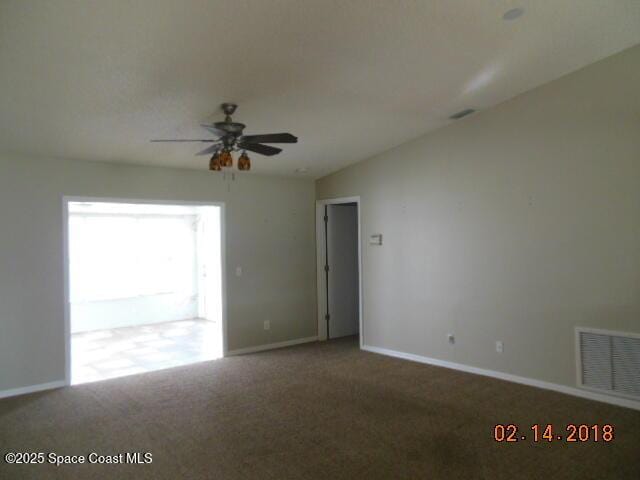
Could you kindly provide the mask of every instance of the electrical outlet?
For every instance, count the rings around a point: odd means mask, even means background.
[[[270,330],[270,322],[269,320],[266,320],[263,322],[264,330]]]
[[[504,349],[504,345],[502,341],[496,341],[496,352],[499,353],[503,353]]]
[[[455,344],[455,338],[454,334],[451,333],[447,335],[448,340],[449,344]]]

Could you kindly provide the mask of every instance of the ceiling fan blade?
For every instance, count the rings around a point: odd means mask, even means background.
[[[202,142],[209,143],[216,142],[219,140],[215,139],[152,139],[154,140],[150,140],[150,142]]]
[[[298,139],[293,135],[289,133],[275,133],[273,134],[244,135],[240,139],[240,141],[251,143],[297,143]]]
[[[195,154],[196,156],[212,154],[221,149],[221,147],[218,143],[220,142],[216,142],[216,143],[199,152]]]
[[[206,124],[201,124],[201,126],[211,133],[212,133],[217,136],[222,137],[226,136],[227,132],[218,128],[214,125]]]
[[[249,143],[239,142],[238,145],[239,148],[247,150],[264,155],[269,156],[275,155],[281,152],[282,149],[265,145],[254,143]]]

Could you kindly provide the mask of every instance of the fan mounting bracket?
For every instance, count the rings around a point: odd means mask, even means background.
[[[221,106],[224,113],[228,116],[233,115],[235,111],[237,108],[237,104],[224,102]]]

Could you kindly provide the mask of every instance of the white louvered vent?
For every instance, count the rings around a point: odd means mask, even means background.
[[[576,331],[579,360],[578,364],[579,368],[578,382],[582,386],[623,396],[636,398],[640,399],[640,335],[628,334],[620,332],[611,332],[589,329],[578,329]]]

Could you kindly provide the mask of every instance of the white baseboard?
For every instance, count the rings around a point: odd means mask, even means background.
[[[47,390],[59,388],[66,386],[66,382],[63,380],[58,381],[50,382],[47,383],[35,385],[0,391],[0,398],[5,398],[37,392]]]
[[[276,349],[306,343],[314,342],[318,340],[318,336],[311,336],[313,337],[308,337],[274,343],[250,347],[233,350],[227,352],[227,356],[231,356],[257,352]]]
[[[363,345],[362,350],[416,362],[443,367],[504,380],[535,387],[602,402],[633,409],[640,410],[640,402],[634,400],[602,394],[577,388],[516,375],[447,361],[373,346]]]

